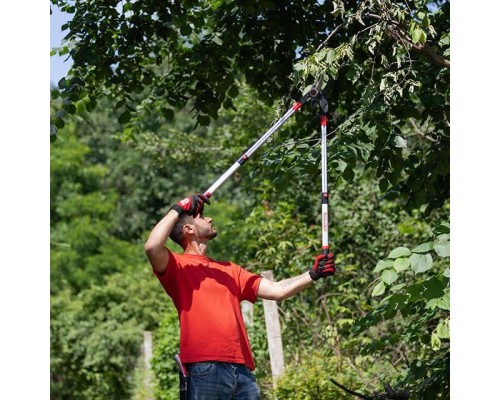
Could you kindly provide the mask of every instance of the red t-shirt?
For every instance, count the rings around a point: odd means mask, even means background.
[[[161,275],[156,274],[160,282],[167,293],[172,299],[177,309],[180,323],[180,356],[183,363],[189,363],[205,361],[219,361],[246,364],[252,371],[255,367],[240,307],[240,301],[245,300],[255,303],[257,297],[257,293],[262,277],[247,271],[234,263],[223,261],[216,261],[202,255],[178,254],[169,251],[169,262],[165,272]]]

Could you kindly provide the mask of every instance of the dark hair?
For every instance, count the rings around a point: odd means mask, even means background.
[[[176,243],[178,244],[184,249],[185,234],[184,233],[183,228],[186,223],[192,223],[193,221],[193,217],[186,214],[182,214],[184,215],[181,215],[176,223],[173,228],[170,234],[170,238]]]

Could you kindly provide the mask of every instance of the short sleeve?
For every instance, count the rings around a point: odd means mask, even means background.
[[[239,273],[240,291],[240,301],[245,300],[250,302],[255,303],[260,282],[261,282],[262,276],[252,273],[240,267]]]
[[[177,287],[176,282],[176,277],[178,268],[178,264],[176,259],[174,253],[167,249],[169,253],[169,261],[165,270],[162,274],[160,274],[153,270],[153,272],[158,279],[165,290],[172,298]]]

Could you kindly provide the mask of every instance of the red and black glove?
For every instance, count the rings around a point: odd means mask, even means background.
[[[336,270],[335,267],[336,266],[333,253],[329,252],[328,254],[321,254],[316,257],[314,265],[310,270],[309,273],[312,279],[316,281],[320,278],[323,278],[334,274]]]
[[[193,195],[185,198],[176,203],[171,209],[178,211],[179,215],[186,214],[195,217],[202,214],[204,209],[204,204],[211,204],[207,196],[200,194],[196,194],[198,195]]]

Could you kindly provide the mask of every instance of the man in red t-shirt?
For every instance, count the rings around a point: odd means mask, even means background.
[[[167,293],[172,299],[178,312],[180,325],[180,357],[189,374],[189,399],[260,400],[260,390],[251,371],[255,368],[247,334],[240,309],[240,302],[244,300],[255,302],[257,298],[280,300],[290,297],[307,287],[315,280],[336,273],[333,253],[317,255],[313,268],[301,275],[277,282],[272,281],[250,272],[231,262],[214,260],[206,256],[209,241],[217,235],[211,219],[203,215],[204,203],[211,204],[204,195],[194,195],[177,202],[153,229],[145,245],[145,250],[154,272]],[[183,248],[183,254],[173,253],[164,246],[169,236]]]

